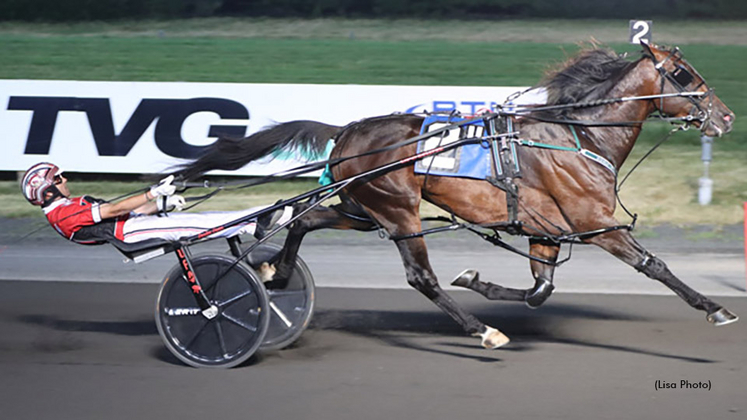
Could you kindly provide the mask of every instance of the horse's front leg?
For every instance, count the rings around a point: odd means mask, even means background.
[[[685,284],[674,275],[663,261],[638,244],[628,230],[620,230],[603,234],[590,239],[589,242],[597,245],[614,255],[648,277],[659,281],[673,291],[692,307],[706,312],[708,321],[718,326],[728,324],[738,320],[737,316],[710,299],[697,292]]]
[[[530,260],[530,267],[536,284],[530,289],[516,289],[504,287],[493,283],[480,281],[479,274],[476,270],[466,270],[457,276],[452,285],[468,288],[481,294],[491,300],[524,301],[531,308],[537,308],[548,299],[554,289],[553,280],[554,271],[560,246],[556,244],[531,240],[530,245],[530,255],[546,261],[550,264],[535,260]]]

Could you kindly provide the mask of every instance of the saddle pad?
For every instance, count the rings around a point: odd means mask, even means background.
[[[492,165],[489,147],[487,143],[477,143],[464,145],[436,155],[419,160],[415,163],[415,173],[432,175],[484,179],[492,174]],[[419,142],[417,149],[418,153],[442,146],[463,138],[482,137],[485,127],[481,120],[452,129]],[[464,121],[465,118],[442,115],[429,115],[424,121],[420,131],[421,135],[458,122]]]

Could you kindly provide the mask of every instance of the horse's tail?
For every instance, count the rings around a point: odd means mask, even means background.
[[[343,128],[314,121],[301,120],[278,124],[264,129],[245,138],[220,138],[206,149],[200,157],[192,162],[180,166],[175,173],[182,176],[184,180],[192,179],[214,169],[227,170],[236,170],[253,161],[282,150],[299,151],[305,156],[316,156],[321,157],[326,149],[328,141],[333,137]]]

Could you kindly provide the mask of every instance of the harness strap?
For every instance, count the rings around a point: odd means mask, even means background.
[[[591,151],[587,149],[581,149],[577,152],[582,156],[591,160],[601,165],[607,169],[615,175],[618,173],[614,165],[608,160],[602,156]]]
[[[491,155],[495,176],[489,176],[485,179],[492,185],[506,192],[506,201],[509,225],[506,230],[511,234],[520,234],[522,230],[522,225],[518,218],[519,196],[518,186],[512,180],[522,177],[516,146],[517,140],[514,133],[511,137],[497,136],[500,132],[513,133],[513,122],[510,115],[506,115],[497,129],[496,126],[496,118],[486,118],[485,123],[488,134],[492,138],[491,147]]]
[[[607,169],[615,175],[617,174],[617,170],[613,164],[609,160],[598,154],[582,147],[576,131],[573,124],[568,124],[570,130],[574,138],[576,147],[572,147],[555,145],[523,139],[517,139],[516,142],[523,146],[541,148],[553,150],[577,152],[578,154],[599,164]]]
[[[616,169],[612,163],[608,160],[602,156],[587,149],[582,148],[577,134],[575,129],[573,125],[569,125],[570,130],[572,133],[576,143],[577,150],[580,155],[589,159],[601,165],[612,172],[616,176]]]
[[[450,219],[439,217],[437,218],[425,218],[420,220],[434,220],[450,222],[450,225],[436,227],[409,234],[389,237],[390,240],[397,241],[405,240],[422,237],[430,234],[448,231],[453,231],[465,229],[496,246],[500,247],[536,262],[556,267],[570,260],[571,256],[570,251],[568,257],[560,261],[552,261],[532,255],[505,242],[495,228],[503,228],[507,230],[511,227],[511,223],[501,223],[495,224],[479,225],[468,223],[458,223],[455,218]],[[634,228],[634,223],[629,225],[620,225],[583,232],[562,235],[560,236],[547,235],[541,236],[530,236],[530,239],[541,241],[546,241],[554,244],[567,243],[571,244],[582,243],[581,240],[586,239],[602,234],[624,229],[631,230]],[[492,229],[494,233],[488,234],[478,229]]]

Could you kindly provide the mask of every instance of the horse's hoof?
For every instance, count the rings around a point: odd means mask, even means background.
[[[717,311],[707,315],[707,321],[717,326],[721,326],[736,322],[739,318],[739,317],[725,308],[722,308]]]
[[[282,209],[279,209],[259,217],[256,222],[254,235],[257,240],[262,239],[273,229],[278,225],[280,225],[291,219],[293,215],[293,206],[287,206]]]
[[[487,349],[496,349],[505,345],[509,343],[510,339],[505,335],[498,330],[492,327],[486,326],[486,330],[482,333],[476,333],[472,335],[481,337],[482,341],[482,346]]]
[[[542,279],[533,289],[528,291],[526,296],[525,301],[528,307],[532,309],[535,309],[541,305],[549,298],[552,293],[554,289],[554,285],[550,281]]]
[[[275,266],[270,264],[267,262],[263,262],[257,271],[261,281],[265,283],[273,280],[276,270]]]
[[[451,285],[461,287],[467,288],[471,288],[471,285],[479,279],[479,273],[475,270],[471,269],[467,269],[461,273],[452,281]]]

